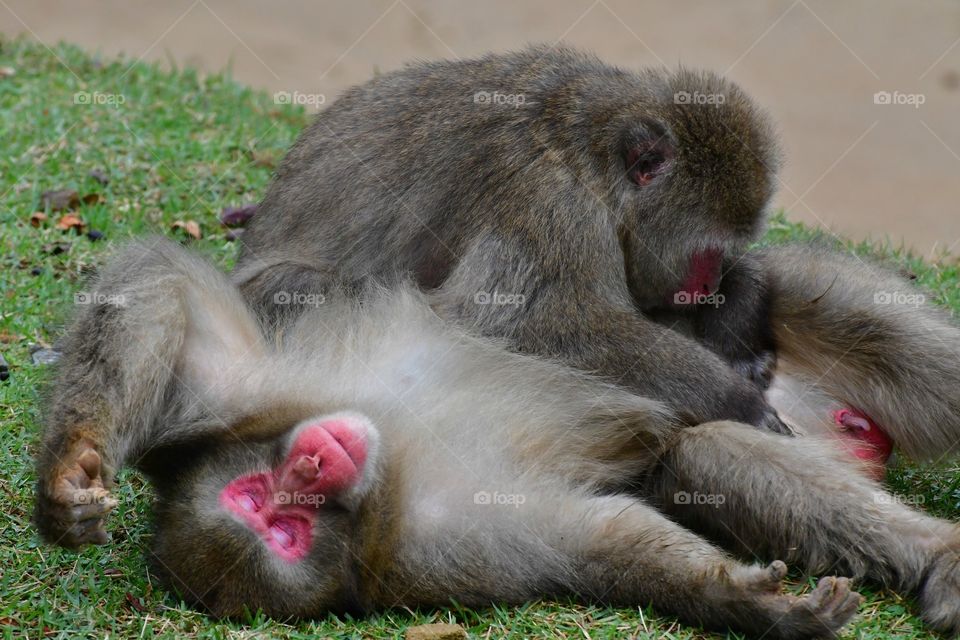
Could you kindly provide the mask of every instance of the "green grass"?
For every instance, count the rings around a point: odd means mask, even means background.
[[[216,216],[223,207],[258,201],[271,174],[271,161],[279,158],[308,119],[301,110],[274,104],[270,95],[246,88],[221,75],[202,78],[190,70],[167,72],[156,66],[101,60],[66,45],[51,50],[25,42],[0,40],[0,67],[12,67],[16,74],[0,79],[0,262],[0,351],[11,365],[12,379],[0,385],[0,631],[4,637],[115,636],[225,637],[229,636],[330,637],[401,637],[407,626],[434,621],[458,621],[478,637],[639,637],[694,638],[711,637],[646,609],[619,610],[542,602],[522,607],[469,610],[457,607],[415,612],[397,611],[361,621],[333,618],[290,625],[256,616],[244,621],[220,622],[195,613],[151,582],[142,555],[149,540],[148,514],[150,491],[136,474],[124,473],[119,484],[120,507],[109,523],[114,543],[74,553],[41,545],[29,522],[34,478],[31,465],[40,425],[41,390],[49,378],[48,367],[31,365],[30,345],[52,344],[88,269],[101,261],[105,251],[131,234],[168,233],[175,220],[196,220],[204,236],[191,244],[227,269],[233,261],[236,246],[226,241]],[[893,594],[867,590],[868,600],[848,638],[931,637],[915,616],[916,607]],[[960,475],[955,468],[920,468],[905,464],[890,472],[890,486],[905,494],[922,496],[927,509],[950,518],[960,514]],[[30,215],[42,209],[41,192],[64,188],[102,195],[102,202],[77,208],[84,222],[107,236],[99,243],[55,228],[57,213],[39,227],[30,226]],[[883,247],[879,250],[911,271],[939,302],[960,310],[958,265],[945,260],[936,267]],[[780,217],[773,222],[769,241],[811,237],[815,233]],[[101,95],[108,104],[75,104],[77,92]],[[88,175],[94,169],[111,177],[104,187]],[[877,249],[858,245],[859,252]]]

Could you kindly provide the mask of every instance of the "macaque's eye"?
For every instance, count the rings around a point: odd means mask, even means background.
[[[235,500],[239,507],[245,511],[252,512],[259,511],[262,505],[262,499],[251,491],[243,491],[238,494]]]
[[[670,157],[667,149],[658,145],[638,145],[629,149],[626,156],[626,161],[629,178],[635,184],[639,186],[645,186],[651,183],[656,177],[664,172],[670,163]]]
[[[311,524],[305,519],[298,517],[282,516],[277,518],[270,523],[266,534],[268,538],[268,544],[279,552],[281,556],[290,559],[299,558],[306,554],[309,550],[311,538]]]

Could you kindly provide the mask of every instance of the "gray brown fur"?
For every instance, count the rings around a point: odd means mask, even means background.
[[[468,605],[562,596],[626,606],[651,604],[692,624],[774,638],[831,636],[854,615],[860,599],[846,578],[825,577],[813,592],[800,598],[779,591],[785,564],[745,565],[693,531],[701,532],[768,562],[784,557],[813,572],[835,571],[919,594],[925,620],[947,632],[960,631],[960,530],[902,505],[818,437],[785,438],[724,421],[686,428],[665,405],[553,362],[508,352],[501,343],[471,335],[435,315],[426,296],[403,284],[386,290],[368,287],[356,298],[336,294],[283,327],[278,339],[266,339],[252,311],[225,277],[180,247],[162,240],[135,243],[104,269],[94,291],[96,303],[80,309],[70,331],[38,463],[37,523],[48,541],[70,545],[103,542],[114,469],[129,463],[145,470],[157,487],[157,532],[151,549],[155,567],[184,597],[220,615],[239,614],[245,606],[280,617],[459,602]],[[271,467],[283,456],[288,432],[304,418],[347,409],[364,413],[379,429],[380,445],[362,494],[344,508],[325,511],[316,545],[306,560],[292,565],[279,560],[216,503],[218,493],[233,477]],[[812,273],[788,268],[775,272],[774,326],[794,332],[798,344],[844,344],[809,318],[796,324],[789,292],[808,289]],[[862,310],[887,326],[888,354],[901,357],[900,333],[912,320],[878,305]],[[523,505],[478,504],[474,494],[485,492],[524,496]],[[676,492],[724,496],[723,504],[680,504]],[[787,347],[781,357],[794,375],[816,374]],[[859,392],[864,411],[879,411],[883,399]],[[952,331],[935,312],[928,312],[937,331]],[[781,265],[800,253],[786,248]],[[775,264],[778,249],[761,258]],[[826,304],[813,313],[832,314]]]
[[[714,74],[689,70],[628,72],[569,49],[533,48],[521,52],[463,61],[426,63],[383,75],[348,91],[319,116],[290,150],[247,232],[234,280],[261,315],[274,319],[292,309],[271,304],[278,292],[316,293],[336,283],[351,285],[372,278],[389,281],[411,274],[423,289],[434,289],[444,314],[485,335],[505,339],[518,351],[555,357],[667,403],[690,425],[714,419],[734,419],[779,430],[782,426],[764,400],[761,385],[752,384],[729,365],[763,378],[770,347],[762,341],[762,283],[737,275],[749,264],[740,257],[762,227],[779,162],[775,138],[767,119],[739,87]],[[707,337],[705,346],[651,319],[681,285],[692,254],[710,246],[725,250],[728,284],[739,283],[736,292],[722,291],[732,302],[710,313],[720,317],[700,323],[709,330],[736,325],[737,340]],[[640,188],[628,178],[627,151],[640,146],[667,163],[654,181]],[[477,93],[523,96],[520,106],[477,103]],[[477,304],[477,297],[496,293],[522,297],[521,305]],[[722,96],[722,106],[682,103],[681,94]]]

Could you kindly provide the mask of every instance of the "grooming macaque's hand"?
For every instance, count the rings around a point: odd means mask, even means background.
[[[768,406],[762,417],[759,427],[771,432],[783,435],[794,436],[794,431],[790,426],[782,420],[773,407]]]
[[[368,445],[373,435],[372,429],[362,416],[344,414],[309,421],[293,431],[290,445],[283,462],[275,469],[269,472],[242,476],[229,483],[220,493],[220,504],[258,535],[267,547],[283,560],[294,563],[308,555],[312,542],[313,528],[319,511],[330,501],[339,501],[361,485],[369,451]]]
[[[54,470],[39,498],[39,512],[42,516],[44,536],[49,540],[62,546],[73,548],[89,544],[105,544],[111,539],[105,528],[105,518],[118,503],[104,486],[102,462],[101,457],[92,444],[81,439],[64,457],[63,463]]]
[[[765,351],[756,355],[748,354],[743,357],[737,357],[731,360],[731,366],[742,376],[749,380],[762,390],[767,390],[770,386],[775,371],[777,359],[774,351]]]
[[[752,567],[741,573],[734,574],[733,579],[741,583],[744,590],[744,601],[755,601],[761,607],[760,616],[764,624],[769,620],[770,627],[762,632],[770,633],[771,637],[788,638],[833,637],[855,614],[863,599],[859,594],[851,589],[848,578],[823,577],[815,589],[807,595],[799,597],[784,593],[782,582],[787,573],[786,565],[779,560],[764,568]]]

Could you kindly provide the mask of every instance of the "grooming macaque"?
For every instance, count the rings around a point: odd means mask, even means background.
[[[105,542],[115,470],[129,464],[145,472],[156,487],[156,529],[151,553],[156,571],[187,600],[220,615],[237,615],[247,608],[282,617],[457,602],[470,606],[558,597],[628,606],[651,604],[693,625],[736,629],[769,639],[831,636],[855,614],[860,599],[849,579],[867,579],[918,595],[923,617],[938,630],[960,631],[960,527],[904,506],[866,476],[856,460],[819,436],[787,438],[727,420],[687,427],[668,406],[555,362],[510,352],[501,343],[473,335],[433,313],[444,301],[402,283],[343,294],[329,289],[326,298],[265,332],[235,286],[202,260],[165,240],[135,243],[102,270],[91,296],[69,329],[38,462],[37,523],[46,540],[68,546]],[[770,318],[780,363],[777,375],[816,382],[814,389],[879,420],[894,437],[918,432],[934,440],[957,424],[960,384],[948,351],[960,335],[937,310],[865,303],[873,283],[907,285],[871,267],[851,265],[846,257],[800,249],[770,249],[756,257],[770,277]],[[802,597],[781,592],[782,558],[814,573],[837,573]],[[745,565],[700,534],[767,562]],[[786,416],[804,416],[786,402],[775,407]]]
[[[388,281],[411,274],[421,289],[434,289],[444,314],[487,336],[505,339],[517,351],[554,357],[668,404],[688,424],[730,418],[778,431],[787,430],[762,395],[774,360],[767,330],[765,285],[744,250],[761,229],[779,162],[775,139],[767,119],[738,87],[712,73],[652,69],[633,74],[567,49],[532,48],[522,52],[463,61],[426,63],[381,76],[348,91],[320,115],[291,149],[244,237],[244,248],[233,278],[259,314],[274,321],[296,308],[273,305],[276,295],[319,294],[335,284],[351,286],[372,277]],[[655,321],[658,311],[680,308],[696,318],[703,335],[693,340]]]

